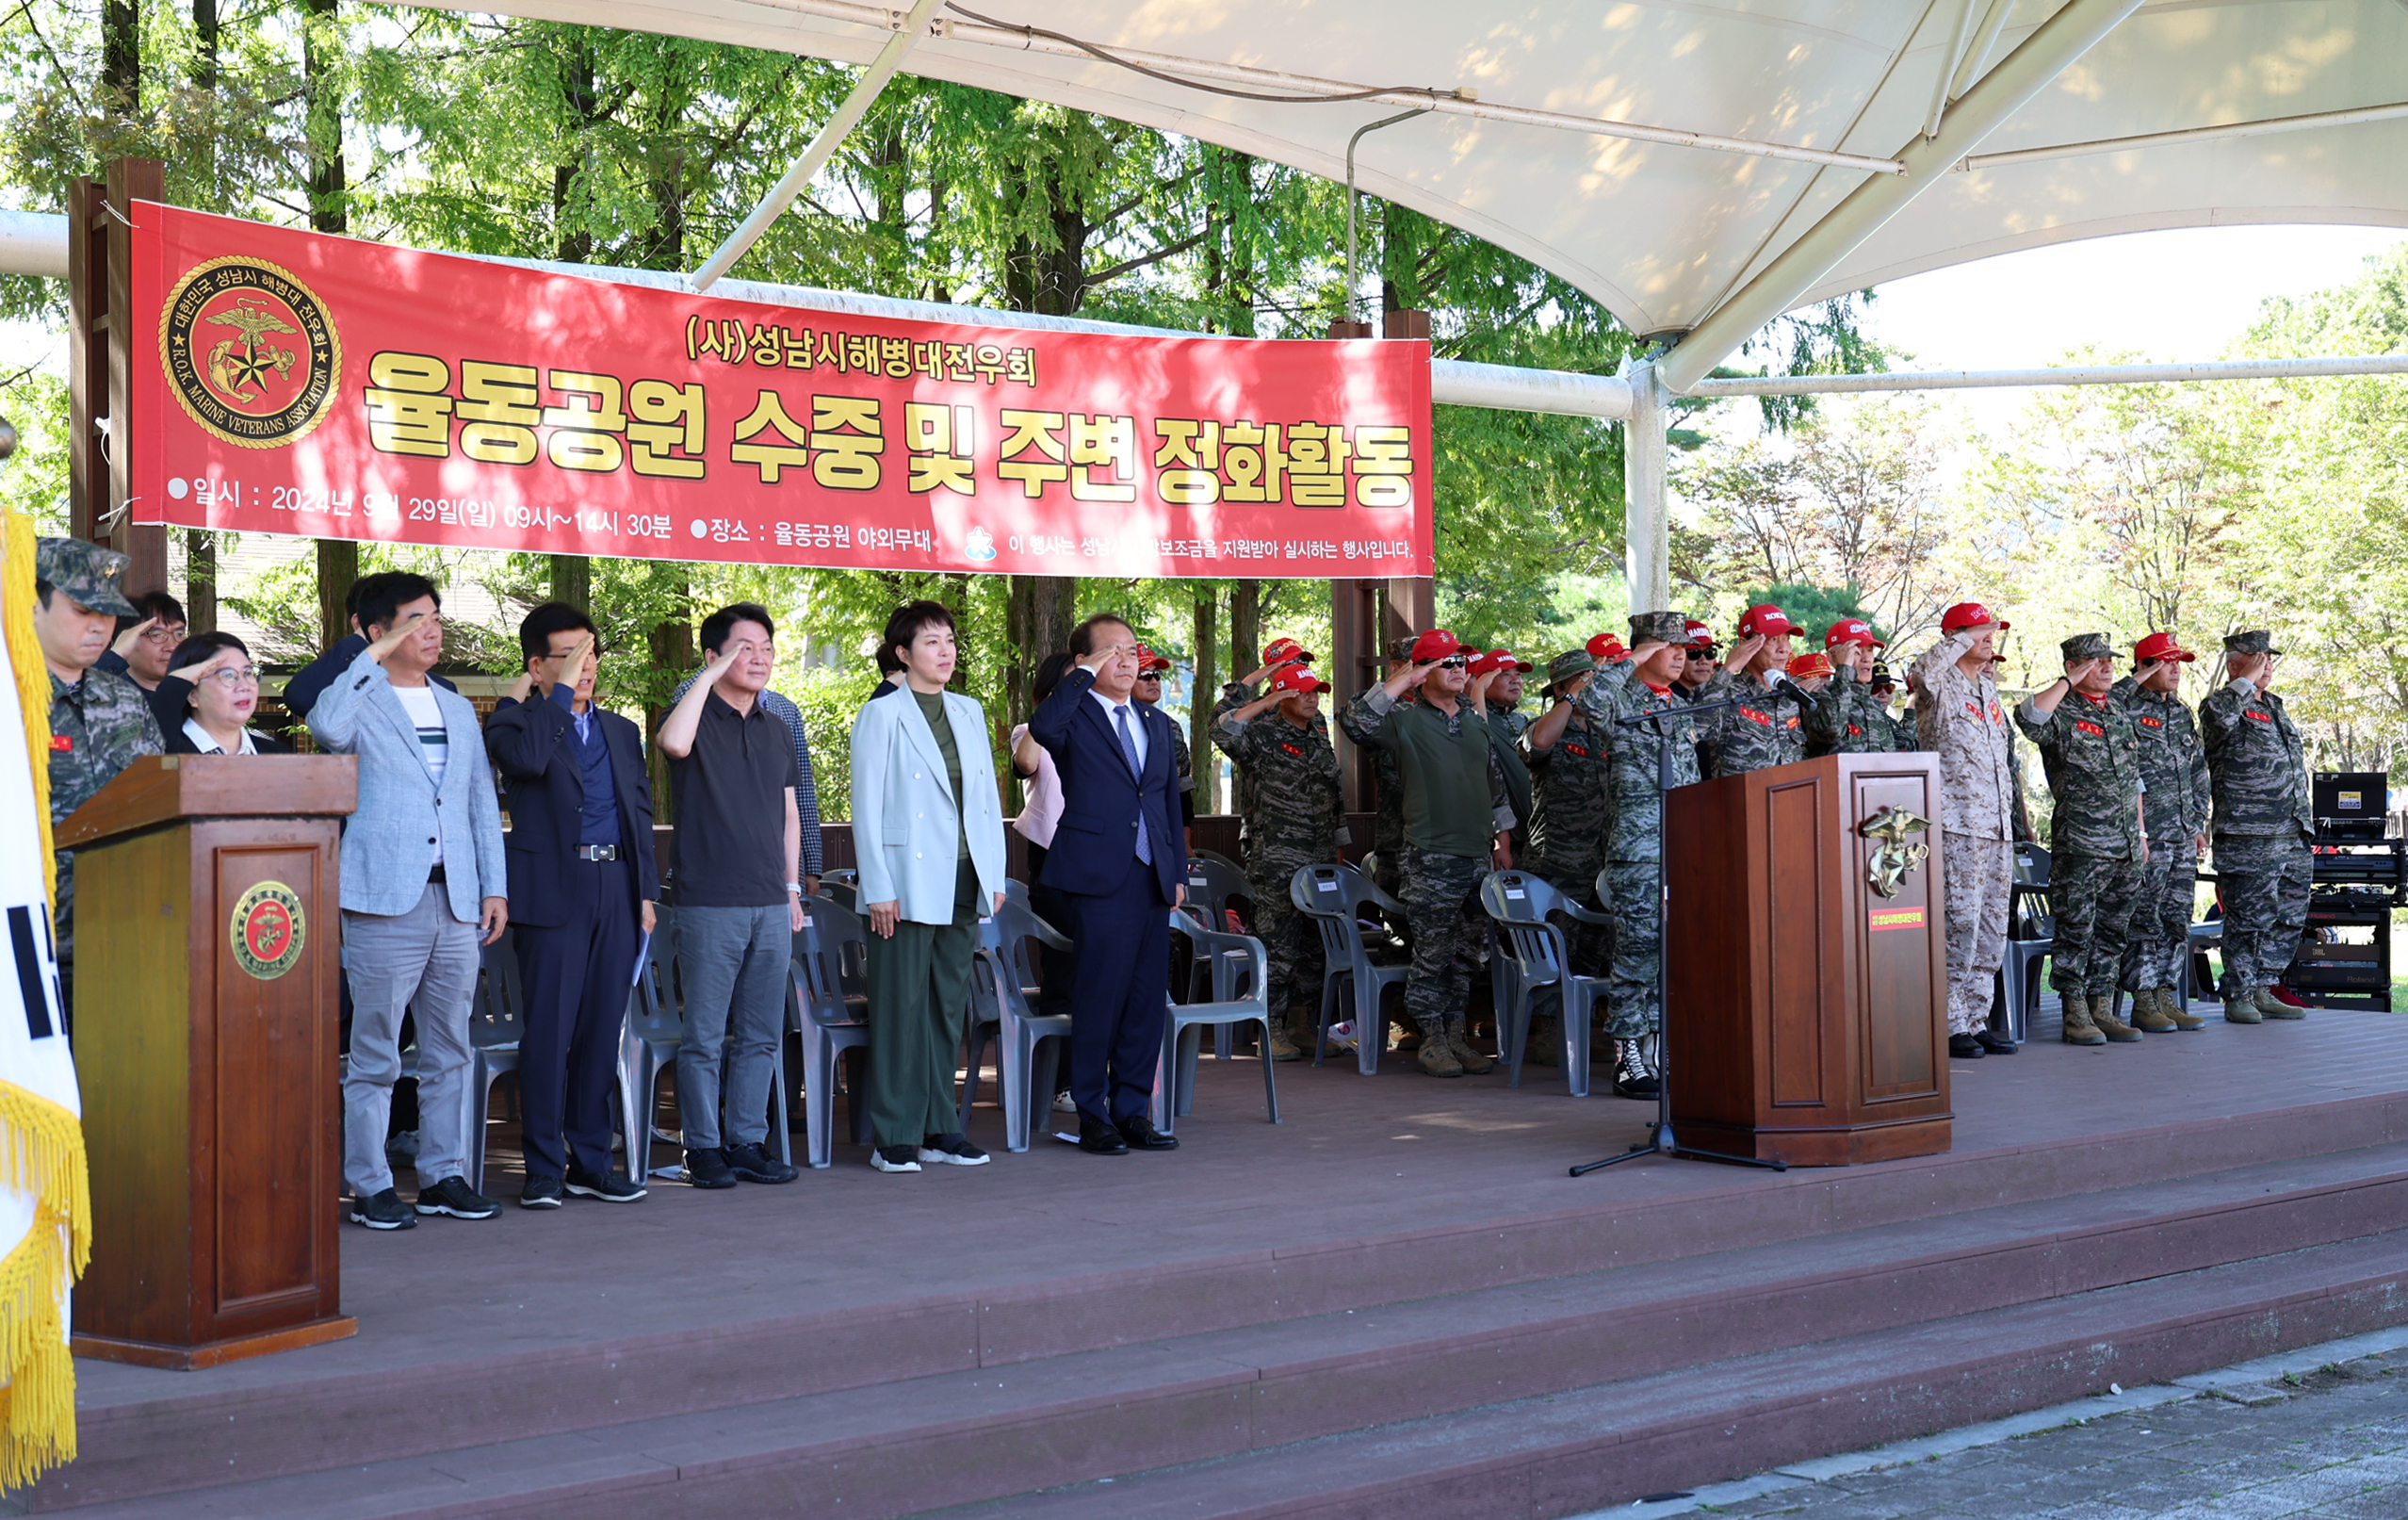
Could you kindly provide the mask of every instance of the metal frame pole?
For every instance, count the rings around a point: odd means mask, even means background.
[[[1668,519],[1667,501],[1668,420],[1665,390],[1654,362],[1634,364],[1625,375],[1631,402],[1624,429],[1625,538],[1625,575],[1631,613],[1660,611],[1669,607]]]

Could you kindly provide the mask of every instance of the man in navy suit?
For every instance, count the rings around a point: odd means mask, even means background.
[[[1168,966],[1168,910],[1185,900],[1186,856],[1178,809],[1175,755],[1169,720],[1157,710],[1132,700],[1140,662],[1134,632],[1116,615],[1098,613],[1072,631],[1069,649],[1077,662],[1031,717],[1028,733],[1053,757],[1065,803],[1040,880],[1067,901],[1078,953],[1071,992],[1071,1093],[1080,1114],[1082,1149],[1099,1155],[1177,1148],[1178,1140],[1156,1130],[1148,1114],[1163,1037]]]
[[[594,625],[583,612],[556,601],[536,607],[521,624],[524,672],[485,724],[486,750],[503,776],[512,825],[505,850],[524,1005],[519,1065],[527,1175],[520,1201],[528,1209],[560,1207],[564,1191],[607,1201],[632,1202],[644,1197],[643,1157],[629,1157],[633,1178],[611,1171],[609,1098],[641,938],[653,930],[659,879],[652,843],[654,813],[639,731],[631,721],[593,706],[598,662]]]

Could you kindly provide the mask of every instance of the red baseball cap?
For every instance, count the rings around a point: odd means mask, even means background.
[[[1411,646],[1408,659],[1417,663],[1440,660],[1464,652],[1451,631],[1441,629],[1432,629],[1420,634]]]
[[[1708,625],[1695,619],[1688,619],[1685,624],[1687,635],[1687,646],[1692,649],[1712,649],[1718,644]]]
[[[1522,673],[1530,673],[1534,667],[1529,662],[1518,660],[1508,649],[1495,648],[1476,657],[1470,666],[1471,673],[1475,676],[1489,672],[1515,669]]]
[[[1994,616],[1983,604],[1977,602],[1961,602],[1950,607],[1943,613],[1942,629],[1944,634],[1994,622],[2000,631],[2006,631],[2011,626],[2008,621]]]
[[[1863,644],[1878,649],[1886,647],[1886,642],[1878,638],[1870,625],[1859,618],[1843,618],[1833,623],[1824,635],[1824,644],[1827,650],[1844,644]]]
[[[1612,633],[1602,633],[1589,639],[1586,646],[1586,652],[1600,664],[1623,658],[1628,652],[1620,640]]]
[[[1833,667],[1827,655],[1818,651],[1809,651],[1793,657],[1787,663],[1786,672],[1791,678],[1800,679],[1833,675]]]
[[[1779,607],[1771,604],[1761,604],[1749,609],[1738,621],[1738,632],[1742,637],[1754,636],[1773,637],[1800,631]]]
[[[1154,652],[1141,644],[1136,647],[1141,676],[1172,670],[1173,665],[1170,660]]]
[[[1276,641],[1265,649],[1262,656],[1264,662],[1275,663],[1289,662],[1310,663],[1314,658],[1313,654],[1306,650],[1294,639],[1283,638]]]
[[[1327,693],[1332,690],[1330,683],[1317,678],[1311,672],[1301,665],[1293,664],[1280,669],[1268,682],[1269,690],[1276,692]]]
[[[2181,647],[2172,634],[2167,631],[2157,631],[2150,634],[2139,642],[2133,652],[2136,662],[2187,662],[2195,661],[2195,654]]]

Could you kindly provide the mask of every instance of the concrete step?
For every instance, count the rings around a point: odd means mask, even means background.
[[[2303,1246],[2350,1241],[2408,1227],[2408,1147],[2390,1146],[1784,1242],[962,1370],[550,1432],[500,1422],[485,1429],[525,1438],[313,1473],[277,1463],[273,1433],[221,1414],[215,1427],[188,1420],[77,1465],[36,1494],[42,1506],[111,1515],[338,1513],[433,1515],[450,1502],[505,1502],[490,1485],[521,1471],[631,1496],[647,1485],[789,1493],[798,1513],[892,1513],[1231,1454],[1698,1365],[2189,1274]],[[396,1390],[382,1407],[384,1420],[418,1418],[413,1395]],[[358,1495],[363,1479],[399,1504]]]

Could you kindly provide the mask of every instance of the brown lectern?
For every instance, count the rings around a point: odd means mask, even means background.
[[[73,1041],[83,1099],[93,1218],[91,1264],[73,1297],[75,1354],[185,1370],[351,1335],[357,1321],[339,1314],[338,849],[341,821],[356,805],[356,762],[349,757],[162,756],[138,760],[57,827],[57,843],[76,852]]]
[[[1668,794],[1668,1060],[1674,1135],[1683,1146],[1807,1165],[1842,1165],[1946,1152],[1951,1138],[1945,1022],[1946,961],[1941,907],[1939,781],[1934,755],[1839,755],[1678,789]]]

